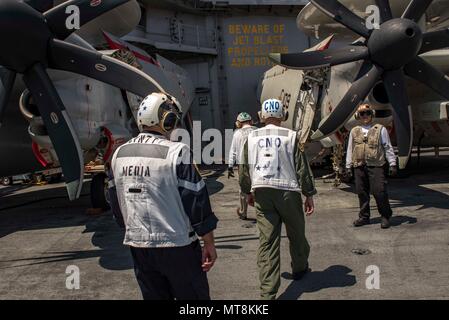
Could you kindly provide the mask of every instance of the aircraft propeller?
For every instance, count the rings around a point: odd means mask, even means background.
[[[88,50],[64,41],[74,30],[66,28],[66,8],[71,5],[76,5],[80,10],[80,26],[117,7],[131,0],[69,0],[42,14],[25,3],[14,0],[1,0],[0,5],[0,41],[5,49],[0,51],[0,83],[3,87],[3,92],[0,96],[0,115],[4,112],[17,73],[23,74],[23,79],[37,106],[62,167],[70,200],[78,198],[81,191],[84,172],[84,163],[82,151],[78,139],[66,110],[46,70],[53,69],[77,73],[106,83],[144,97],[156,89],[160,89],[154,80],[144,73],[121,62],[104,55],[96,51]]]
[[[366,97],[379,80],[382,80],[393,109],[394,123],[398,147],[399,168],[405,168],[410,156],[413,143],[413,126],[412,113],[405,83],[405,75],[420,81],[447,99],[449,99],[449,78],[444,74],[419,57],[420,54],[449,46],[449,29],[423,33],[418,23],[433,0],[412,0],[400,18],[393,18],[390,6],[389,0],[375,0],[380,10],[381,21],[380,28],[372,30],[367,27],[366,21],[351,11],[337,0],[310,0],[314,5],[325,14],[366,39],[365,43],[359,43],[336,49],[330,49],[320,52],[310,52],[287,54],[271,54],[270,58],[278,64],[291,68],[303,70],[313,68],[333,66],[360,60],[364,60],[361,71],[354,81],[352,86],[331,114],[321,122],[318,129],[312,136],[312,140],[320,140],[332,134],[343,126],[355,112],[358,106]]]

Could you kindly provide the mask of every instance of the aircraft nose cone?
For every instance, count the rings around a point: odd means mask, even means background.
[[[0,64],[15,71],[22,73],[34,64],[45,60],[47,49],[47,45],[51,35],[49,28],[48,28],[42,15],[31,7],[24,3],[13,0],[0,0],[0,42],[1,46],[0,55]]]
[[[381,25],[381,29],[373,31],[373,32],[368,42],[368,45],[372,60],[377,64],[388,70],[397,69],[403,66],[415,58],[421,48],[423,36],[420,27],[413,21],[406,19],[393,19]]]

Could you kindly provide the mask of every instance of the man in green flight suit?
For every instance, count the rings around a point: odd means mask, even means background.
[[[284,118],[284,110],[281,100],[271,99],[264,102],[262,106],[262,117],[266,124],[264,128],[253,131],[249,136],[243,151],[243,163],[239,169],[239,180],[242,192],[247,193],[249,204],[255,204],[259,234],[258,264],[261,294],[261,299],[275,299],[280,285],[280,243],[282,222],[284,222],[290,243],[290,248],[292,275],[294,280],[300,280],[306,273],[310,271],[308,261],[310,249],[308,242],[305,236],[305,223],[301,193],[306,197],[304,204],[304,210],[307,216],[311,215],[314,211],[313,195],[317,194],[312,173],[302,146],[298,144],[296,131],[280,127],[281,123]]]

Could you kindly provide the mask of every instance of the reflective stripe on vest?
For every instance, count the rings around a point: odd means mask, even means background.
[[[149,134],[140,134],[138,137],[119,147],[112,158],[112,166],[119,204],[122,212],[126,228],[124,244],[136,247],[152,248],[163,247],[175,247],[186,246],[196,239],[192,227],[184,209],[181,197],[178,190],[180,186],[195,190],[199,189],[204,184],[202,180],[197,184],[182,180],[178,181],[176,170],[176,165],[183,151],[188,151],[188,147],[183,144],[169,141],[161,137],[153,136]]]

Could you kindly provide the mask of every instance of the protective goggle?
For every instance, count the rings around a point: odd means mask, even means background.
[[[373,116],[373,111],[371,110],[366,110],[368,111],[363,111],[359,112],[359,116],[361,117],[366,116]]]

